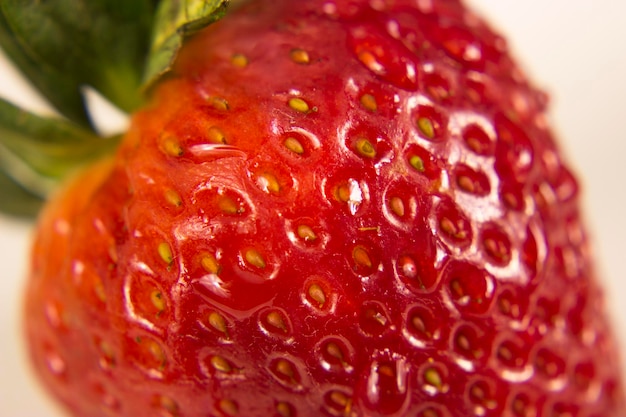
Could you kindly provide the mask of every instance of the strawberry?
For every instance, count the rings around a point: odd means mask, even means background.
[[[466,416],[617,416],[626,413],[617,349],[606,318],[580,214],[578,185],[546,122],[547,97],[530,84],[508,52],[505,41],[459,1],[256,1],[247,3],[186,41],[169,74],[152,86],[149,103],[136,113],[116,153],[75,176],[46,207],[39,220],[26,299],[25,325],[33,362],[46,387],[76,416],[256,417],[373,416],[461,417]]]

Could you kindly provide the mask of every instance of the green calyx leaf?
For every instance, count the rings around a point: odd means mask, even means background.
[[[35,216],[43,204],[41,197],[34,195],[23,188],[4,172],[0,171],[0,193],[3,197],[0,200],[0,212],[16,217],[21,217],[30,218]]]
[[[78,168],[111,153],[118,143],[118,138],[101,138],[89,130],[63,119],[41,117],[25,111],[6,101],[0,99],[0,171],[30,195],[45,198],[65,178]],[[3,198],[8,198],[3,193]]]
[[[83,86],[90,85],[124,111],[132,111],[141,104],[140,86],[144,62],[149,43],[148,35],[154,14],[154,0],[134,0],[130,1],[108,0],[0,0],[0,45],[21,70],[61,114],[78,123],[88,126],[89,120],[81,92]]]
[[[152,37],[152,45],[147,61],[143,81],[144,88],[149,88],[153,83],[164,75],[170,70],[183,43],[184,39],[223,17],[230,2],[229,0],[161,0],[155,18]]]

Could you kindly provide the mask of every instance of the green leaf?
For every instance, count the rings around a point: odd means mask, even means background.
[[[152,37],[152,45],[148,58],[143,80],[144,88],[148,88],[158,79],[167,73],[171,68],[185,38],[193,34],[220,19],[226,12],[230,0],[162,0],[156,13]]]
[[[23,188],[5,173],[0,170],[0,195],[3,195],[0,199],[0,212],[13,216],[20,217],[31,218],[36,216],[44,202],[40,197],[32,194]]]
[[[90,85],[123,110],[132,111],[141,103],[140,88],[146,52],[149,46],[149,35],[154,13],[154,0],[0,0],[0,45],[33,83],[64,116],[86,126],[88,120],[80,91],[84,85]]]
[[[23,110],[6,101],[0,99],[0,170],[30,193],[45,198],[65,178],[80,167],[113,152],[118,143],[118,138],[102,138],[88,130],[64,119],[49,118],[38,116]]]
[[[60,76],[43,64],[38,64],[28,55],[23,52],[20,45],[13,36],[3,14],[0,12],[0,45],[9,58],[18,66],[22,72],[32,83],[48,100],[57,110],[68,118],[84,125],[90,124],[84,103],[77,85],[66,77]]]

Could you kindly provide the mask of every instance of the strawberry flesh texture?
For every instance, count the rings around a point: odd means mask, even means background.
[[[544,120],[545,96],[530,86],[508,54],[504,41],[457,1],[411,2],[252,2],[191,40],[180,55],[173,77],[158,87],[151,105],[136,115],[117,157],[76,180],[46,210],[40,221],[27,300],[27,331],[34,361],[47,386],[78,416],[414,416],[616,416],[625,412],[614,342],[609,330],[579,217],[576,182],[563,162]]]

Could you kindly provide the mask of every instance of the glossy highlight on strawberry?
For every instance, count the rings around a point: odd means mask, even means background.
[[[136,114],[117,154],[73,180],[48,206],[40,219],[28,289],[26,327],[33,360],[46,385],[76,417],[235,417],[334,417],[619,416],[626,412],[615,342],[610,332],[580,216],[577,183],[563,159],[545,119],[547,97],[531,85],[510,56],[505,41],[459,1],[258,0],[247,3],[192,38],[182,50],[171,76],[155,87],[151,103]]]

